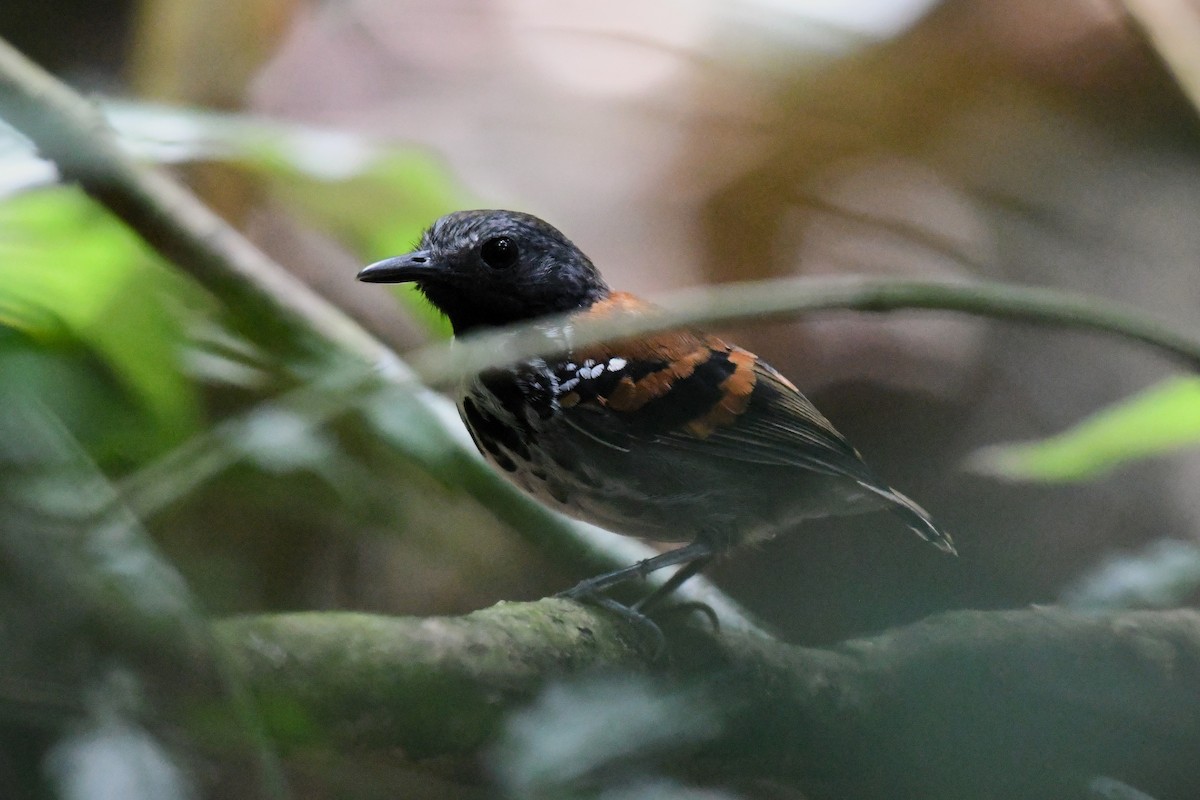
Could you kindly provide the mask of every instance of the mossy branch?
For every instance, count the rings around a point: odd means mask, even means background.
[[[770,777],[797,784],[817,797],[1082,797],[1091,778],[1112,776],[1161,798],[1194,795],[1200,788],[1200,763],[1188,756],[1200,738],[1200,612],[1182,611],[1087,615],[1050,608],[1000,612],[952,612],[877,636],[823,649],[789,646],[754,634],[710,632],[692,627],[669,627],[670,658],[659,663],[637,629],[602,612],[558,599],[532,603],[507,603],[463,617],[420,619],[320,613],[249,617],[220,622],[217,629],[253,687],[313,720],[331,748],[400,748],[412,758],[476,755],[494,741],[506,713],[522,706],[550,682],[606,671],[661,672],[707,696],[720,725],[698,752],[692,742],[675,754],[673,768],[723,776]]]

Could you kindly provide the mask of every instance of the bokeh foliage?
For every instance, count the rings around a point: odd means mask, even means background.
[[[1108,408],[1100,410],[1066,431],[1039,442],[992,446],[974,455],[974,465],[985,472],[1012,479],[1053,483],[1083,481],[1097,477],[1124,464],[1200,444],[1200,378],[1179,378],[1166,381]]]
[[[99,462],[129,469],[200,432],[205,424],[205,384],[261,384],[252,349],[220,329],[219,304],[145,246],[141,240],[76,188],[45,183],[23,177],[38,173],[36,158],[9,133],[0,160],[0,172],[13,178],[0,188],[0,344],[5,382],[46,401]],[[125,103],[113,106],[112,123],[136,153],[170,163],[221,161],[250,172],[286,207],[320,229],[332,231],[357,252],[386,253],[407,250],[431,218],[459,204],[460,191],[432,158],[422,153],[376,147],[356,137],[276,124],[248,118]],[[429,321],[432,334],[439,335],[444,329],[424,303],[413,301],[410,306]]]
[[[446,501],[488,489],[464,487],[474,476],[412,391],[365,388],[356,375],[331,370],[306,383],[271,354],[258,351],[224,327],[220,303],[153,254],[78,191],[51,186],[17,149],[0,173],[17,176],[0,207],[0,388],[30,409],[3,449],[15,508],[42,513],[55,524],[40,529],[37,516],[5,514],[6,540],[48,563],[47,575],[105,590],[75,599],[90,623],[109,617],[115,628],[137,615],[118,600],[181,602],[173,592],[186,584],[196,589],[207,612],[363,602],[363,596],[304,595],[294,576],[347,572],[340,585],[363,583],[335,542],[396,534],[411,542],[441,524],[468,534],[435,545],[458,556],[456,581],[471,583],[462,566],[474,556],[482,574],[498,556],[475,530],[485,515]],[[429,153],[384,148],[357,137],[232,115],[126,104],[111,106],[111,120],[134,150],[154,162],[224,167],[252,177],[257,190],[315,229],[332,232],[354,251],[374,257],[407,250],[424,224],[445,210],[472,204]],[[1196,387],[1180,383],[1135,400],[1047,443],[991,454],[1010,474],[1040,481],[1086,479],[1113,465],[1196,442]],[[136,797],[186,794],[153,734],[139,717],[141,685],[119,692],[131,672],[83,664],[78,674],[54,677],[79,683],[60,692],[86,709],[87,725],[58,742],[48,762],[64,796],[84,796],[97,777],[86,765],[110,756],[123,765],[144,765]],[[91,636],[59,618],[55,583],[47,582],[36,603],[9,606],[11,617],[24,616],[21,633],[42,626],[64,641]],[[310,721],[269,705],[260,709],[282,742],[321,742]],[[1120,600],[1171,604],[1196,583],[1194,551],[1165,600]],[[52,528],[78,550],[38,552],[36,536]],[[201,619],[188,597],[182,613],[164,618],[183,629]],[[409,550],[404,575],[437,574],[437,558],[414,564]],[[409,303],[434,337],[445,332],[422,303]],[[20,454],[45,450],[61,454],[61,459],[26,459]],[[416,605],[428,585],[415,580],[407,600]],[[140,528],[138,516],[152,517],[158,542]],[[577,697],[568,699],[573,714],[590,713]],[[242,718],[239,735],[253,730],[257,721]],[[1084,607],[1104,604],[1082,591]],[[573,788],[580,775],[571,772],[562,780]],[[36,659],[19,667],[34,676]],[[514,765],[528,752],[504,755]],[[20,564],[11,548],[5,566]],[[600,702],[609,706],[618,686]],[[604,734],[616,728],[600,719]]]

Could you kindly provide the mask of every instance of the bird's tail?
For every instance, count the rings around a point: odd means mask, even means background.
[[[954,555],[958,555],[950,535],[935,524],[928,513],[914,501],[905,495],[889,487],[860,484],[864,488],[888,501],[888,509],[902,520],[904,524],[924,540],[932,544],[942,551]]]

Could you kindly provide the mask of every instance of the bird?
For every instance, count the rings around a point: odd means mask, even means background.
[[[481,455],[516,486],[549,507],[615,532],[678,546],[659,555],[581,582],[560,594],[645,620],[650,609],[717,556],[733,548],[788,532],[813,519],[887,509],[914,533],[946,553],[955,554],[953,540],[917,503],[880,480],[846,439],[788,379],[751,352],[700,330],[684,329],[567,349],[558,357],[528,359],[483,371],[464,381],[456,403],[462,420]],[[357,274],[367,283],[412,283],[449,321],[455,338],[555,316],[559,322],[654,311],[655,307],[633,294],[612,290],[589,258],[559,230],[534,215],[506,210],[467,210],[441,216],[422,235],[416,251],[370,264]],[[627,607],[604,594],[616,585],[677,564],[674,576],[639,603]]]

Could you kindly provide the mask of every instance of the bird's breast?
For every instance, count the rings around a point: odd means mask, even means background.
[[[607,418],[598,405],[585,408],[573,401],[581,390],[588,391],[597,383],[615,382],[623,378],[628,365],[615,356],[599,361],[584,357],[548,363],[536,360],[516,367],[482,373],[465,384],[459,404],[461,416],[482,456],[506,476],[508,480],[538,500],[565,513],[612,530],[657,539],[687,538],[669,507],[681,494],[694,495],[694,487],[679,489],[654,479],[674,471],[672,464],[645,452],[634,452],[602,428],[592,427],[596,421],[579,416]],[[673,524],[663,525],[668,516]]]
[[[558,370],[561,365],[548,365],[543,361],[537,360],[513,367],[486,371],[469,380],[463,389],[459,404],[460,415],[480,453],[512,482],[538,500],[563,510],[569,510],[577,481],[578,459],[564,452],[564,443],[556,440],[561,438],[559,399],[565,391],[561,387],[564,379]]]

